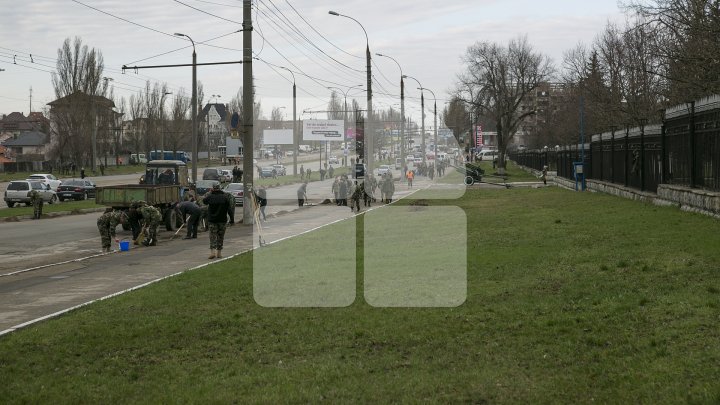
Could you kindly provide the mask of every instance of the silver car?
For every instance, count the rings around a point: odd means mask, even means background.
[[[57,202],[58,198],[56,192],[50,188],[50,185],[39,181],[33,181],[22,180],[18,181],[11,181],[8,185],[4,195],[4,200],[10,209],[16,204],[24,204],[28,207],[31,203],[30,191],[33,190],[37,191],[41,196],[44,202],[51,204]]]

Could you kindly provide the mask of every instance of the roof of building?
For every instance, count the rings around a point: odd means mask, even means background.
[[[22,112],[14,112],[7,115],[2,119],[0,119],[0,131],[31,131],[40,129],[43,125],[48,123],[48,121],[41,112],[31,112],[29,116],[26,118]]]
[[[4,146],[13,146],[17,147],[24,146],[39,146],[47,144],[47,135],[41,132],[35,131],[21,133],[16,139],[8,140],[3,143]]]
[[[86,102],[91,100],[100,106],[105,106],[109,108],[114,108],[115,106],[113,101],[103,96],[97,95],[90,96],[87,94],[79,90],[69,95],[53,101],[47,104],[53,107],[60,107],[74,101],[80,100],[80,102]]]
[[[220,103],[214,104],[206,104],[200,113],[198,118],[201,120],[207,116],[209,112],[211,107],[214,107],[220,116],[221,120],[226,121],[227,109],[225,105]]]

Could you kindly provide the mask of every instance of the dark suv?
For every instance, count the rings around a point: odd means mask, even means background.
[[[222,181],[221,178],[221,174],[219,169],[213,168],[208,168],[203,171],[202,180],[211,180]]]

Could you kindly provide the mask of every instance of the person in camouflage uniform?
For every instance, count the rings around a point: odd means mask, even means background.
[[[228,202],[228,210],[229,220],[228,225],[232,226],[234,223],[235,205],[236,207],[234,196],[230,193],[224,193],[226,198]]]
[[[129,210],[128,217],[128,221],[131,228],[132,233],[133,237],[133,244],[138,246],[138,238],[142,229],[141,223],[142,219],[142,216],[139,209],[142,205],[140,202],[132,202]]]
[[[97,219],[97,226],[100,233],[103,253],[111,251],[111,244],[116,234],[116,226],[119,224],[125,223],[126,215],[121,211],[115,211],[111,208],[107,208],[103,214]]]
[[[30,193],[30,201],[33,207],[33,219],[40,219],[42,212],[43,205],[44,201],[40,193],[33,189]]]
[[[230,223],[234,223],[234,216],[230,208],[230,204],[228,199],[218,185],[214,185],[211,193],[203,199],[203,203],[208,205],[209,237],[210,241],[210,254],[209,259],[222,258],[221,252],[223,248],[224,239],[228,218],[230,216]]]
[[[140,212],[143,218],[143,222],[148,231],[148,237],[143,241],[143,245],[148,246],[155,246],[157,242],[157,229],[159,225],[162,220],[162,215],[158,209],[143,202]]]
[[[351,200],[350,207],[351,211],[356,210],[359,214],[360,210],[360,200],[363,193],[364,195],[364,188],[362,188],[362,182],[360,186],[356,180],[352,189],[351,196]]]

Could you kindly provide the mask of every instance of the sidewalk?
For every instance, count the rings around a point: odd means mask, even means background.
[[[208,260],[209,248],[208,234],[204,232],[198,233],[198,239],[186,240],[179,238],[170,241],[171,232],[161,232],[159,246],[151,247],[131,246],[130,251],[94,255],[81,259],[72,259],[60,264],[0,278],[0,335],[34,322],[58,315],[88,303],[139,288],[185,271],[201,268],[219,260]],[[330,180],[310,183],[318,190],[318,195],[309,201],[315,206],[290,206],[296,199],[283,204],[270,204],[267,212],[268,220],[262,222],[263,234],[266,243],[271,243],[315,229],[331,223],[351,218],[355,215],[348,207],[338,207],[333,204],[318,205],[325,196],[325,188],[329,194]],[[257,239],[256,226],[238,224],[227,228],[223,253],[223,261],[252,250]],[[396,197],[400,198],[423,188],[422,184],[418,184],[410,191],[403,185],[397,185]],[[236,214],[241,219],[242,207],[237,207]],[[378,202],[372,206],[376,209],[384,205]]]

